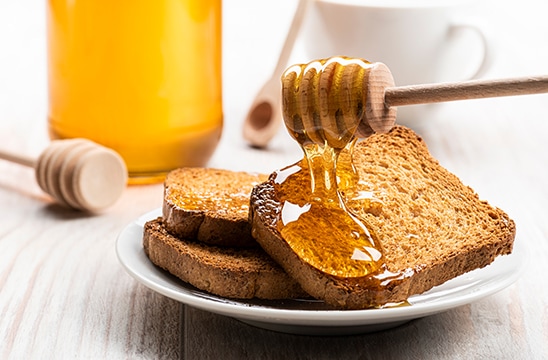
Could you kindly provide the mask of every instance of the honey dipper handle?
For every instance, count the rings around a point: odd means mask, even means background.
[[[6,160],[11,162],[18,163],[18,164],[30,167],[34,167],[36,162],[35,159],[25,156],[1,150],[0,151],[0,159]]]
[[[522,77],[492,80],[474,80],[462,82],[433,84],[415,85],[396,87],[385,88],[384,99],[386,107],[406,105],[422,104],[460,100],[485,98],[517,95],[536,94],[544,93],[548,92],[548,76],[535,76],[533,77]]]

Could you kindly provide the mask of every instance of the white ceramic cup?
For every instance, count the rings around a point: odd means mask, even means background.
[[[463,19],[467,6],[472,5],[466,0],[315,0],[304,22],[301,36],[305,55],[310,60],[324,58],[336,55],[364,58],[372,62],[383,62],[390,68],[397,86],[467,80],[482,76],[489,67],[492,59],[492,44],[479,24]],[[411,126],[431,119],[439,105],[399,106],[397,122]]]

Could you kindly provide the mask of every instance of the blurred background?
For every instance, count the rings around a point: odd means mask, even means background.
[[[288,156],[297,159],[302,153],[282,128],[266,150],[250,149],[241,136],[241,124],[257,91],[270,76],[273,70],[297,5],[295,0],[260,1],[240,0],[224,0],[223,4],[224,50],[223,66],[224,86],[224,133],[218,149],[210,162],[210,166],[267,172],[286,163]],[[46,126],[47,96],[46,87],[45,0],[0,0],[0,133],[11,131],[13,123],[24,122],[34,129],[41,128],[45,130],[21,133],[21,127],[7,138],[2,137],[3,146],[16,149],[28,143],[47,142]],[[548,25],[545,18],[548,8],[547,3],[541,0],[501,1],[483,0],[474,2],[475,9],[472,16],[480,19],[491,32],[496,43],[495,63],[485,77],[490,78],[540,74],[548,74],[548,51],[538,51],[545,47],[548,36]],[[524,102],[537,100],[513,99],[510,103],[505,99],[460,102],[445,105],[438,119],[428,124],[430,128],[447,124],[483,122],[483,126],[499,117],[507,116],[506,105],[514,109]],[[475,109],[494,102],[501,111],[490,120],[474,118]],[[251,151],[256,152],[257,162],[250,164],[226,160]],[[290,62],[307,62],[302,53],[302,39],[298,39]],[[530,125],[536,114],[527,114],[525,104],[523,112],[528,115],[520,120]]]

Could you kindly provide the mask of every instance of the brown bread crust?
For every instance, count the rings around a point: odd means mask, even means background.
[[[266,180],[266,175],[207,168],[181,168],[170,172],[166,177],[164,185],[163,215],[167,229],[173,234],[182,238],[195,239],[211,245],[252,247],[257,245],[251,234],[251,227],[248,221],[249,203],[249,196],[254,185]]]
[[[265,250],[275,260],[312,296],[339,308],[356,309],[404,301],[411,295],[422,293],[450,279],[467,272],[490,264],[497,256],[511,253],[516,230],[514,222],[502,211],[479,199],[472,189],[462,184],[460,180],[440,165],[430,154],[422,139],[409,129],[397,126],[389,134],[375,135],[355,147],[354,160],[360,177],[359,190],[372,192],[382,205],[380,209],[364,206],[358,202],[348,204],[352,211],[366,221],[379,238],[383,248],[386,270],[401,274],[401,278],[390,282],[388,286],[379,286],[379,280],[371,276],[355,278],[337,278],[321,272],[300,260],[281,237],[276,227],[276,220],[279,203],[272,180],[255,187],[252,192],[250,218],[253,236]]]
[[[144,251],[151,261],[157,266],[166,270],[180,279],[204,291],[224,297],[230,298],[247,299],[255,298],[272,300],[305,297],[309,297],[292,278],[288,276],[260,247],[250,248],[240,248],[220,247],[209,245],[194,241],[178,239],[168,232],[162,219],[158,218],[145,223],[143,239]]]

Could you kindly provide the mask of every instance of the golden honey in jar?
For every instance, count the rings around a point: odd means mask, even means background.
[[[47,0],[49,108],[48,118],[50,137],[54,139],[85,137],[116,150],[124,159],[127,165],[131,183],[160,181],[168,171],[181,166],[204,166],[218,145],[222,129],[221,28],[221,0],[157,0],[153,1],[61,0]]]

